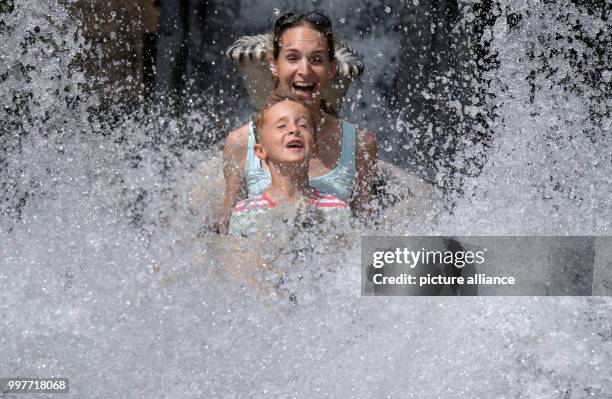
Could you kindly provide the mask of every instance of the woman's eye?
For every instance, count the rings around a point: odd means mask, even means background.
[[[318,57],[316,57],[311,60],[311,63],[316,64],[320,63],[322,62],[322,58]]]

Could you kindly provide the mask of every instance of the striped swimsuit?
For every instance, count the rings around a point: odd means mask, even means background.
[[[265,192],[257,197],[246,199],[238,202],[232,213],[230,223],[230,235],[237,236],[247,237],[255,233],[261,226],[261,217],[271,209],[276,207],[276,203],[268,197]],[[350,219],[350,211],[347,204],[332,194],[322,193],[317,190],[311,198],[305,198],[304,201],[313,206],[324,214],[326,219],[331,217],[335,219],[346,220]]]
[[[343,201],[350,202],[352,197],[355,184],[356,170],[355,160],[356,140],[355,126],[345,121],[341,121],[342,129],[341,152],[340,156],[334,169],[323,176],[309,178],[311,186],[317,188],[323,192],[335,195]],[[271,185],[271,177],[269,171],[262,168],[260,160],[255,156],[253,148],[255,143],[255,136],[253,123],[249,122],[248,127],[249,131],[247,149],[247,154],[245,175],[248,192],[248,197],[257,197]]]

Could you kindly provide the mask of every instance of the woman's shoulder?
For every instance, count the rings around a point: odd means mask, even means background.
[[[376,145],[376,139],[375,135],[366,129],[355,127],[355,131],[357,139],[358,146],[364,148],[362,147],[368,148]]]
[[[346,119],[331,115],[329,115],[331,121],[336,124],[342,127],[347,126],[354,131],[357,136],[369,140],[375,140],[375,136],[371,132],[364,128],[359,127],[357,124]]]
[[[341,118],[337,118],[338,122],[343,126],[347,124],[354,133],[356,140],[357,147],[361,149],[368,149],[376,146],[376,136],[368,130],[360,127],[356,124]]]
[[[366,129],[353,125],[355,134],[355,144],[354,151],[358,170],[364,168],[368,170],[372,168],[372,163],[377,157],[377,146],[376,137],[373,133]]]
[[[232,156],[238,159],[245,157],[248,145],[249,125],[250,124],[246,123],[244,125],[230,132],[227,136],[225,140],[224,149],[224,154],[227,156]]]
[[[248,139],[249,131],[249,122],[245,123],[245,124],[229,133],[226,138],[226,145],[231,144],[235,145],[244,142],[245,146]]]

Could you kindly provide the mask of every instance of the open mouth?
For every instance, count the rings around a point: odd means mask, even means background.
[[[302,149],[304,148],[304,144],[303,141],[299,140],[292,140],[287,144],[287,148],[294,149]]]
[[[292,85],[294,89],[300,92],[307,93],[312,93],[315,89],[316,86],[315,83],[309,82],[296,82]]]

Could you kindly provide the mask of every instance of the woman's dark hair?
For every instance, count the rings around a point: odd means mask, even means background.
[[[335,58],[335,50],[332,26],[331,22],[327,16],[317,12],[313,12],[306,14],[300,14],[293,12],[289,12],[278,18],[275,24],[273,40],[273,53],[274,59],[278,59],[280,51],[282,34],[289,29],[307,24],[315,30],[324,35],[327,41],[329,59],[331,60]]]

